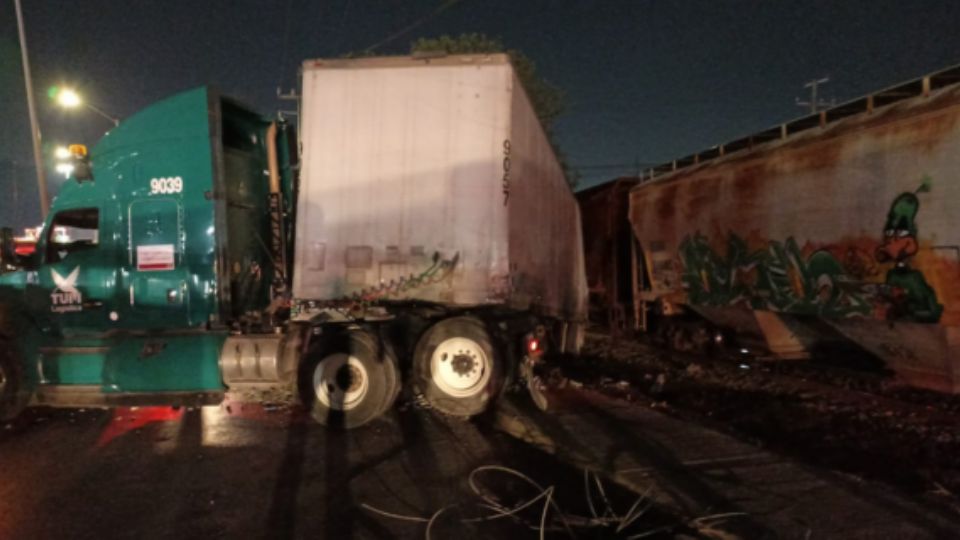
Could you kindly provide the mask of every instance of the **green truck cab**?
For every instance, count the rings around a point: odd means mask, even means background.
[[[103,137],[88,157],[78,155],[77,168],[53,203],[34,253],[18,261],[17,270],[0,275],[0,418],[10,418],[28,404],[78,406],[144,403],[158,404],[218,401],[225,388],[218,360],[226,339],[236,328],[262,327],[272,285],[286,271],[276,268],[268,245],[272,233],[268,206],[270,185],[267,171],[276,171],[276,182],[290,195],[291,179],[286,130],[204,87],[163,100],[134,115]]]

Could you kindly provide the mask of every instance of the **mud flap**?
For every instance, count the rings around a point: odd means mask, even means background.
[[[536,375],[534,370],[535,360],[526,355],[519,366],[520,377],[524,380],[529,394],[535,405],[542,411],[547,411],[549,404],[545,391],[546,387],[542,379]]]

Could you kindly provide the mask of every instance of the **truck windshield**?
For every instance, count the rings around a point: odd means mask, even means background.
[[[47,247],[46,259],[48,263],[55,263],[61,261],[71,253],[95,247],[98,243],[99,221],[99,211],[95,208],[83,208],[62,211],[56,214],[47,233]]]

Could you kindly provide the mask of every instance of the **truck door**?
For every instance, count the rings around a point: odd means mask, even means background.
[[[86,207],[61,210],[54,216],[45,232],[44,251],[41,255],[43,263],[36,274],[41,291],[49,291],[49,309],[53,332],[60,331],[64,334],[94,333],[103,331],[110,322],[110,314],[114,304],[116,269],[115,258],[109,247],[101,244],[101,237],[103,216],[99,207]]]
[[[174,199],[151,199],[133,201],[128,207],[129,231],[127,270],[131,318],[125,325],[146,328],[182,328],[190,325],[189,292],[187,284],[187,266],[184,254],[183,216],[180,203]]]

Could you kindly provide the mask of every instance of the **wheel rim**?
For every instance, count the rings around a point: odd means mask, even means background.
[[[314,371],[313,380],[313,386],[316,397],[323,405],[331,409],[345,411],[351,410],[362,403],[369,389],[369,376],[366,368],[358,358],[342,353],[336,353],[326,357],[319,363]]]
[[[449,395],[460,398],[473,396],[481,392],[486,386],[491,374],[491,360],[480,345],[473,340],[461,337],[456,337],[445,340],[438,345],[431,356],[431,375],[436,386]]]

